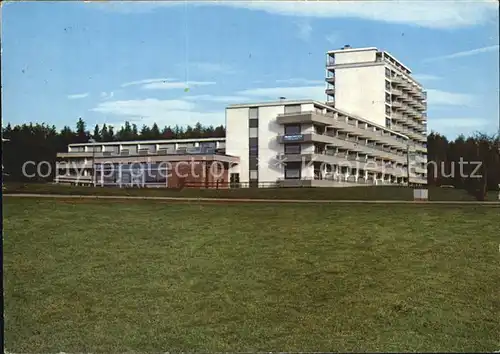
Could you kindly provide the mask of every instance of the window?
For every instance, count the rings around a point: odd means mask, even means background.
[[[200,142],[200,147],[207,148],[216,148],[216,143],[214,142]]]
[[[389,81],[386,80],[385,82],[385,86],[386,90],[390,91],[389,90],[391,89],[391,85]]]
[[[290,162],[285,165],[285,179],[300,179],[301,177],[301,166],[300,162]]]
[[[258,108],[249,108],[249,119],[258,119]]]
[[[335,54],[329,54],[327,62],[328,65],[335,65]]]
[[[284,150],[285,154],[300,154],[301,152],[301,145],[299,144],[285,144],[285,146]]]
[[[249,131],[249,137],[252,138],[257,138],[258,136],[258,128],[250,128]]]
[[[250,180],[254,180],[258,179],[258,171],[255,170],[251,170],[250,173]]]
[[[249,169],[252,170],[257,170],[258,164],[258,160],[257,156],[250,156],[249,163]]]
[[[390,103],[391,101],[391,95],[387,93],[386,92],[385,99],[386,103]]]
[[[104,149],[105,147],[105,152],[108,152],[119,153],[119,146],[105,146]]]
[[[156,145],[152,145],[152,144],[145,145],[141,144],[140,146],[141,150],[147,150],[151,152],[154,152],[156,149]]]
[[[386,115],[390,115],[391,113],[391,109],[390,107],[386,105],[385,107],[385,111]]]
[[[300,113],[301,111],[301,105],[286,105],[284,108],[284,112],[285,114],[290,113]]]
[[[390,77],[391,72],[390,69],[386,68],[385,69],[385,75],[386,77]]]
[[[250,148],[254,147],[258,147],[258,138],[254,137],[250,137],[249,140],[249,146]]]
[[[239,183],[239,173],[231,173],[230,176],[230,182],[235,183]]]
[[[326,128],[325,126],[321,126],[314,124],[313,127],[314,133],[319,134],[325,134]]]
[[[299,125],[286,125],[285,128],[285,135],[296,135],[301,134],[301,126]]]
[[[258,128],[258,121],[259,123],[258,119],[250,119],[249,122],[249,128]]]
[[[386,127],[390,128],[391,126],[391,119],[387,118],[386,119],[386,124],[385,122]]]

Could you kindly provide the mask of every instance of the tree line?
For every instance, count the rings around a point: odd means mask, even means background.
[[[66,152],[68,144],[88,142],[91,138],[99,142],[125,141],[140,140],[204,138],[219,137],[225,137],[225,126],[203,126],[200,122],[193,126],[165,126],[161,130],[155,122],[152,126],[143,125],[140,129],[134,124],[127,122],[116,132],[113,126],[103,124],[102,126],[96,125],[91,133],[88,129],[85,122],[81,117],[77,122],[75,131],[66,125],[59,132],[55,126],[50,126],[46,124],[25,124],[13,126],[9,124],[2,128],[2,138],[10,141],[2,143],[3,170],[7,175],[3,176],[4,180],[23,181],[51,181],[54,177],[56,157],[57,153]],[[40,164],[41,171],[40,175],[45,175],[49,170],[53,172],[46,176],[26,177],[23,172],[23,164],[27,161],[32,161],[36,164]],[[46,160],[50,166],[46,164],[39,163]]]
[[[92,138],[100,142],[141,140],[225,137],[225,129],[222,125],[217,127],[207,126],[198,123],[193,127],[167,126],[160,129],[156,123],[151,126],[143,125],[140,129],[134,124],[127,122],[117,131],[111,126],[105,124],[95,126],[92,132],[88,130],[85,122],[80,117],[74,130],[67,126],[58,132],[55,127],[44,124],[29,124],[17,125],[13,127],[9,124],[2,128],[2,137],[11,141],[3,143],[3,164],[5,172],[9,173],[9,179],[19,181],[26,180],[22,172],[22,166],[25,161],[47,161],[54,166],[57,152],[67,152],[67,144],[88,142]],[[444,136],[438,133],[432,132],[428,137],[427,145],[428,153],[428,183],[432,186],[448,185],[469,190],[473,193],[480,194],[488,189],[497,189],[500,182],[500,141],[498,136],[488,136],[484,134],[477,134],[469,137],[461,136],[453,140],[449,140]],[[53,180],[53,174],[45,178],[37,177],[43,180]]]

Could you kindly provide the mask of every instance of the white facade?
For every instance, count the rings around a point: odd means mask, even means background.
[[[364,117],[378,124],[408,136],[411,141],[412,159],[423,167],[427,161],[427,151],[426,147],[427,135],[427,96],[421,85],[411,76],[411,70],[388,53],[373,47],[365,48],[352,48],[346,45],[344,48],[327,52],[326,75],[326,90],[327,104],[344,111]]]
[[[232,105],[226,108],[226,154],[240,157],[240,163],[231,169],[230,174],[238,174],[238,180],[244,185],[272,186],[279,182],[283,185],[336,186],[378,184],[406,184],[410,176],[410,183],[425,184],[426,169],[413,166],[408,171],[408,148],[410,139],[406,136],[377,123],[312,100],[302,100]]]
[[[169,156],[204,154],[209,155],[224,151],[226,138],[200,138],[198,139],[173,139],[130,141],[96,142],[78,143],[68,145],[68,153],[57,153],[55,183],[74,183],[95,185],[96,181],[95,177],[96,171],[96,160],[112,157],[116,162],[128,163],[147,159],[149,157],[154,158],[162,155],[164,160]]]

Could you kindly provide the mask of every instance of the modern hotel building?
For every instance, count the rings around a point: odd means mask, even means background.
[[[362,48],[353,48],[344,45],[343,49],[328,51],[326,57],[326,100],[328,105],[365,118],[394,131],[408,136],[412,163],[420,167],[425,167],[427,160],[427,94],[419,83],[412,77],[411,70],[386,51],[381,51],[374,47]]]
[[[101,142],[91,142],[68,145],[68,152],[57,154],[55,183],[103,186],[137,186],[178,188],[183,186],[200,187],[208,188],[212,187],[223,188],[228,186],[230,165],[238,163],[238,157],[224,155],[225,138],[205,138],[197,139]]]
[[[231,168],[230,173],[238,173],[240,181],[256,186],[272,182],[282,186],[347,186],[373,184],[405,184],[409,182],[415,184],[425,184],[426,169],[409,163],[407,153],[409,138],[384,126],[317,101],[301,100],[232,105],[226,109],[226,154],[240,157],[239,163]]]
[[[354,49],[347,46],[341,49],[327,52],[326,73],[326,102],[310,100],[288,100],[230,105],[226,109],[226,138],[194,139],[71,144],[67,153],[58,154],[57,176],[55,181],[59,183],[80,183],[98,185],[126,185],[135,184],[166,187],[193,186],[205,187],[340,186],[358,186],[378,184],[413,184],[422,185],[427,183],[426,91],[411,76],[411,71],[388,53],[371,47]],[[156,171],[145,175],[145,169]],[[168,169],[169,178],[163,177]]]

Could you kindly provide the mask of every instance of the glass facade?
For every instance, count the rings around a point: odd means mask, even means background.
[[[168,175],[168,167],[166,163],[144,163],[122,164],[116,164],[107,163],[103,164],[96,164],[97,182],[100,185],[122,185],[141,186],[147,184],[166,184]]]

